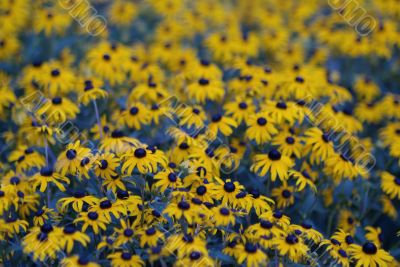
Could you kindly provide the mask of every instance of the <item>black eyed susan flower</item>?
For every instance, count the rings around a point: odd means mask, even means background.
[[[301,233],[299,234],[304,234],[304,238],[310,240],[311,240],[315,243],[313,244],[318,244],[322,241],[323,237],[323,235],[319,232],[313,228],[312,224],[311,224],[307,222],[304,222],[299,225],[292,225],[288,227],[293,230],[298,232],[300,231]]]
[[[61,152],[58,158],[57,157],[57,162],[55,167],[58,172],[63,175],[70,174],[75,175],[80,169],[82,162],[84,158],[90,158],[91,156],[90,149],[81,146],[79,140],[74,143],[68,144],[65,150]]]
[[[339,228],[339,230],[338,228],[334,234],[333,234],[331,239],[338,241],[340,243],[340,247],[345,249],[347,250],[349,246],[355,243],[354,238],[351,234]]]
[[[221,206],[219,207],[214,207],[212,210],[212,216],[214,221],[217,226],[223,226],[234,225],[235,223],[235,216],[234,211],[229,208],[225,206]]]
[[[380,138],[384,144],[385,146],[389,146],[393,143],[395,143],[399,141],[400,139],[400,123],[396,122],[392,123],[390,123],[381,129],[380,130],[379,134]]]
[[[260,249],[258,244],[248,242],[243,245],[239,245],[237,251],[239,253],[234,256],[237,258],[237,262],[241,264],[245,262],[246,266],[252,267],[259,266],[263,261],[264,263],[267,259],[267,255]]]
[[[194,159],[189,161],[185,161],[188,171],[188,175],[184,177],[183,182],[185,187],[190,186],[195,186],[199,184],[209,183],[209,181],[213,181],[214,179],[213,180],[212,170],[207,166],[200,160],[194,160]]]
[[[111,179],[105,178],[102,182],[102,186],[106,188],[108,190],[110,190],[115,193],[119,190],[126,190],[126,186],[125,183],[129,183],[134,184],[134,182],[129,180],[128,178],[120,175],[114,175],[116,176],[111,176]]]
[[[124,244],[129,242],[133,242],[135,239],[135,230],[133,225],[126,221],[122,219],[120,220],[121,228],[117,229],[115,229],[115,231],[118,235],[114,243],[112,243],[119,247]]]
[[[13,191],[12,194],[13,198],[11,199],[14,201],[13,205],[18,206],[19,212],[23,218],[27,218],[28,215],[33,211],[37,210],[37,208],[35,208],[39,205],[40,199],[40,195],[36,194],[34,190],[30,188],[27,189],[23,191],[16,191],[18,192]],[[3,206],[9,204],[7,198],[3,198],[3,197],[8,193],[5,187],[0,191],[4,193],[0,193],[1,196],[2,194],[3,201],[2,205],[0,205],[0,210],[7,207]],[[17,198],[15,196],[16,194]]]
[[[288,233],[276,239],[276,247],[279,252],[280,255],[284,255],[288,257],[293,261],[295,262],[299,262],[301,258],[305,257],[309,249],[302,238],[294,233]]]
[[[10,238],[17,234],[21,233],[22,232],[26,232],[29,224],[28,222],[22,219],[20,219],[16,216],[14,215],[7,218],[3,221],[2,222],[5,226],[5,235]]]
[[[209,36],[205,42],[205,44],[207,47],[212,53],[214,59],[223,63],[231,62],[234,58],[234,55],[236,48],[235,44],[238,40],[238,38],[235,38],[235,35],[230,35],[227,33],[214,33]]]
[[[124,111],[122,115],[124,119],[125,123],[128,127],[133,128],[137,130],[141,129],[142,125],[147,125],[149,122],[149,114],[148,110],[146,106],[140,102],[132,102],[131,104],[130,102],[128,108]]]
[[[0,59],[5,60],[9,59],[14,55],[20,50],[21,45],[18,39],[16,36],[10,35],[1,34],[0,37]]]
[[[289,102],[279,101],[278,102],[272,101],[268,101],[265,106],[262,107],[263,110],[269,114],[269,115],[273,120],[275,122],[279,124],[286,122],[290,124],[288,125],[293,125],[293,124],[296,120],[298,116],[297,108],[296,108],[294,103],[293,102]]]
[[[113,154],[111,153],[103,153],[105,154],[100,154],[96,156],[96,160],[94,166],[94,171],[96,175],[105,179],[113,179],[111,178],[117,175],[116,169],[120,164],[120,159]]]
[[[268,154],[258,154],[253,157],[254,162],[250,169],[252,171],[259,174],[261,176],[265,176],[268,171],[271,175],[271,180],[274,181],[278,178],[282,181],[288,180],[289,176],[288,172],[290,168],[294,166],[294,162],[288,157],[283,155],[276,149],[271,149]]]
[[[144,212],[144,219],[146,224],[151,225],[155,223],[163,223],[167,222],[166,218],[162,216],[161,212],[153,208],[146,208]]]
[[[216,137],[219,132],[223,134],[222,135],[226,136],[230,136],[233,132],[234,129],[238,126],[236,122],[233,119],[218,113],[211,116],[211,121],[209,125],[208,124],[210,138],[211,137]]]
[[[119,202],[112,202],[108,199],[106,198],[102,198],[97,204],[89,208],[89,212],[94,212],[104,216],[107,221],[112,221],[111,215],[118,219],[123,215],[126,215],[126,208]]]
[[[98,243],[97,248],[99,250],[112,250],[115,241],[115,237],[109,236],[103,236],[100,242]]]
[[[384,171],[386,172],[382,172],[381,177],[382,180],[381,185],[382,190],[392,199],[400,199],[400,178],[393,175],[388,172]]]
[[[237,255],[239,247],[238,244],[237,240],[231,240],[233,241],[228,241],[225,245],[224,250],[223,248],[223,253],[228,255],[232,257],[234,257],[234,255]]]
[[[90,226],[95,234],[98,234],[101,229],[105,231],[109,222],[105,216],[105,213],[100,213],[96,211],[90,211],[86,212],[82,212],[80,213],[78,218],[74,220],[74,223],[78,223],[83,222],[82,229],[83,233],[84,231],[85,233],[89,226]]]
[[[358,77],[354,85],[354,89],[359,99],[363,99],[367,101],[371,101],[375,99],[379,94],[380,90],[378,85],[374,82],[372,81],[370,77]]]
[[[162,106],[161,106],[158,104],[155,103],[151,105],[149,110],[150,114],[150,121],[154,123],[155,125],[159,125],[163,117],[167,117],[168,118],[172,116],[172,112],[171,111],[168,107]]]
[[[215,266],[215,262],[214,261],[208,254],[195,250],[193,250],[187,255],[183,257],[178,259],[176,264],[181,267],[188,266],[200,266],[198,265],[209,267]]]
[[[89,195],[84,191],[79,189],[72,192],[72,193],[70,197],[60,198],[57,203],[60,207],[61,212],[62,211],[66,211],[70,205],[75,212],[82,212],[85,207],[93,205],[99,201],[96,197]]]
[[[243,122],[248,123],[251,116],[255,111],[255,107],[251,101],[247,99],[238,98],[234,101],[231,101],[225,104],[224,107],[226,114],[232,116],[232,117],[238,124],[239,125]]]
[[[317,190],[315,183],[314,185],[314,180],[310,174],[307,170],[304,170],[300,172],[294,170],[290,170],[288,174],[296,180],[296,190],[299,191],[303,191],[308,185],[315,193]]]
[[[109,18],[112,24],[127,26],[134,20],[137,13],[137,8],[135,4],[130,2],[118,0],[114,2],[111,6],[109,10]]]
[[[325,160],[335,154],[334,153],[333,143],[328,134],[322,132],[319,128],[314,127],[306,131],[304,141],[305,141],[305,145],[304,149],[306,154],[310,153],[310,159],[312,163],[319,163],[323,160]]]
[[[362,167],[357,165],[351,157],[343,154],[337,154],[335,153],[326,160],[326,166],[325,171],[330,174],[334,177],[336,181],[339,181],[347,178],[352,180],[356,178],[357,176],[361,175],[365,177],[368,173]]]
[[[384,113],[387,117],[392,118],[390,117],[398,118],[400,117],[400,113],[398,109],[400,101],[399,96],[400,95],[388,94],[382,99],[381,104],[383,108],[384,106]]]
[[[283,185],[278,188],[274,188],[272,191],[271,195],[276,199],[276,203],[278,208],[284,208],[293,205],[294,201],[294,187],[292,186],[288,186],[287,183],[283,183]]]
[[[253,140],[258,144],[263,144],[272,139],[272,136],[278,133],[278,131],[275,126],[273,120],[269,117],[267,113],[259,113],[257,114],[252,116],[247,123],[248,127],[246,131],[246,137],[251,140]]]
[[[158,165],[164,162],[164,159],[158,156],[149,149],[141,146],[133,147],[124,154],[123,153],[122,158],[123,162],[121,170],[124,173],[130,174],[136,169],[143,174],[150,172],[154,173],[158,170]]]
[[[151,76],[146,83],[141,83],[139,84],[133,89],[128,98],[129,102],[136,103],[133,101],[143,100],[143,99],[150,102],[156,102],[160,99],[160,95],[162,98],[166,98],[170,96],[169,92],[165,89],[163,85],[153,80],[152,76]]]
[[[70,180],[66,177],[54,171],[52,167],[46,166],[45,166],[41,168],[39,172],[35,174],[30,178],[33,183],[33,187],[35,188],[39,188],[40,192],[45,192],[48,187],[49,183],[53,184],[61,191],[65,191],[66,189],[64,184],[62,183],[69,184]]]
[[[173,202],[168,205],[163,212],[165,214],[177,220],[182,219],[180,218],[185,218],[189,224],[192,223],[193,219],[195,215],[194,205],[189,202],[185,200],[181,200],[177,202]]]
[[[287,90],[282,90],[282,94],[287,94],[285,95],[281,95],[284,99],[288,95],[293,97],[296,99],[306,99],[310,96],[314,95],[316,90],[312,83],[311,79],[310,78],[312,77],[305,77],[301,75],[295,75],[294,78],[292,73],[288,81],[287,77],[286,79],[287,83],[286,82],[285,89]],[[279,94],[277,95],[280,96]]]
[[[328,246],[326,248],[327,251],[337,250],[341,248],[342,248],[342,243],[336,239],[332,237],[333,238],[327,239],[325,239],[321,241],[320,246],[324,245]]]
[[[342,229],[346,232],[348,232],[353,235],[354,235],[356,228],[359,223],[359,222],[355,216],[351,211],[347,210],[342,210],[341,212],[340,210],[338,221],[338,227]]]
[[[363,127],[362,123],[359,121],[353,115],[353,111],[350,109],[344,109],[344,110],[337,113],[336,116],[337,120],[340,122],[341,127],[345,128],[348,132],[354,134],[358,132],[362,131]]]
[[[208,100],[214,101],[218,101],[222,99],[225,93],[222,82],[217,79],[212,79],[204,77],[200,77],[199,79],[188,85],[187,89],[189,97],[196,100],[199,103],[204,103]]]
[[[268,247],[272,247],[273,243],[275,237],[283,235],[284,233],[277,225],[267,220],[266,220],[261,219],[259,223],[251,225],[248,229],[249,232],[254,234],[256,238],[257,237],[265,239],[260,241],[262,245]],[[269,237],[267,238],[262,238],[264,237]]]
[[[66,257],[62,259],[61,264],[66,267],[74,267],[78,266],[81,267],[85,266],[90,267],[100,267],[100,265],[92,261],[90,261],[85,257],[75,255],[75,256]]]
[[[214,64],[208,60],[204,59],[194,62],[191,66],[190,64],[190,69],[188,75],[189,78],[196,79],[201,79],[199,78],[208,79],[212,79],[217,81],[221,79],[222,77],[222,72],[220,68],[215,64]]]
[[[49,93],[53,96],[70,92],[73,88],[75,84],[75,78],[74,74],[70,69],[63,66],[57,62],[53,62],[55,63],[44,64],[42,75],[39,76],[38,79],[39,84],[42,84]],[[71,103],[73,102],[68,102]]]
[[[141,247],[145,247],[146,245],[152,247],[156,246],[159,241],[163,241],[165,239],[164,234],[154,227],[153,226],[140,230],[138,233],[140,241],[140,245]]]
[[[82,246],[87,247],[90,242],[90,237],[84,233],[81,232],[77,230],[74,226],[70,225],[67,225],[69,226],[65,226],[62,230],[61,228],[57,228],[56,230],[61,232],[59,234],[61,238],[59,242],[60,243],[60,247],[66,249],[67,253],[71,253],[74,247],[74,243],[80,243]]]
[[[32,147],[23,146],[19,146],[18,148],[10,153],[9,160],[11,162],[15,162],[17,169],[18,172],[27,170],[35,167],[38,168],[45,166],[45,157],[43,156]]]
[[[188,127],[189,128],[193,126],[197,128],[202,128],[206,119],[206,115],[203,108],[200,106],[196,105],[192,107],[190,106],[179,107],[178,111],[177,115],[178,114],[180,121],[179,120],[179,125]]]
[[[356,244],[352,244],[349,248],[349,251],[352,259],[356,262],[356,267],[377,266],[385,266],[392,261],[393,261],[393,257],[389,253],[384,250],[377,247],[373,242],[367,242],[362,246]]]
[[[38,115],[46,117],[48,121],[54,124],[61,124],[68,120],[74,120],[79,112],[79,107],[76,105],[69,99],[67,97],[55,96],[38,110]]]
[[[32,254],[34,260],[38,260],[42,261],[46,258],[50,258],[53,259],[57,257],[57,252],[61,250],[61,248],[58,243],[59,238],[61,237],[59,231],[55,231],[53,226],[50,224],[45,224],[40,227],[35,227],[31,228],[30,232],[24,237],[23,242],[23,251],[28,254]]]
[[[136,139],[131,137],[126,136],[124,132],[121,130],[116,129],[112,131],[110,135],[102,139],[100,145],[100,149],[105,151],[106,152],[112,152],[119,156],[125,153],[129,150],[130,150],[132,146],[139,146],[140,142]]]
[[[273,145],[278,146],[278,150],[285,156],[299,158],[301,158],[301,156],[303,148],[300,137],[296,136],[289,132],[281,132],[275,136],[272,142]]]
[[[111,263],[113,266],[120,267],[140,266],[144,266],[145,265],[144,261],[140,258],[140,256],[127,252],[123,251],[125,252],[115,252],[109,255],[108,258],[111,259]]]
[[[114,125],[110,123],[107,119],[105,115],[103,115],[100,120],[101,130],[101,135],[104,136],[110,136],[114,130],[116,130]],[[95,136],[93,137],[97,140],[100,139],[100,129],[98,125],[99,124],[95,124],[90,130],[90,132]],[[110,151],[105,151],[108,152]]]
[[[170,236],[166,241],[165,252],[170,254],[174,252],[175,251],[177,251],[178,255],[178,256],[182,256],[195,250],[195,251],[199,251],[207,255],[208,251],[206,247],[206,240],[200,236],[199,235],[195,236],[191,234],[187,234],[181,233],[183,234],[175,234]]]
[[[157,246],[155,247],[149,248],[147,252],[149,256],[149,259],[150,263],[153,263],[160,259],[161,257],[165,256],[166,253],[163,251],[163,247],[161,246]]]
[[[55,8],[40,8],[37,16],[35,16],[35,20],[33,24],[34,25],[34,29],[37,33],[44,32],[45,35],[49,36],[52,34],[61,34],[65,32],[66,28],[71,24],[72,18],[67,14],[63,13],[61,9]]]
[[[11,185],[15,187],[15,189],[19,190],[23,190],[27,185],[27,177],[21,173],[17,173],[12,170],[10,170],[5,174],[1,180],[1,181],[3,185]]]
[[[236,199],[235,204],[234,202],[232,206],[236,209],[235,210],[245,211],[249,213],[252,208],[253,201],[253,197],[245,191],[241,191],[236,195]],[[239,213],[241,212],[237,212],[237,215],[243,215]],[[268,204],[266,204],[266,209],[268,208]]]
[[[365,226],[366,235],[365,233],[365,238],[369,241],[375,244],[379,247],[383,246],[382,245],[383,239],[382,229],[379,227],[376,228],[371,226],[367,226],[366,228]]]
[[[0,92],[3,96],[3,97],[0,101],[0,114],[2,117],[5,113],[5,110],[9,108],[11,104],[15,102],[16,100],[15,94],[14,93],[12,89],[5,83],[0,83]]]
[[[390,218],[395,219],[397,218],[397,213],[396,209],[390,199],[391,198],[385,197],[387,196],[382,196],[380,200],[380,202],[383,207],[383,212],[389,216]]]
[[[217,199],[221,200],[222,204],[228,204],[226,203],[232,204],[236,203],[236,196],[245,188],[240,183],[236,181],[232,181],[231,179],[226,179],[225,181],[221,181],[221,180],[218,181],[218,185],[216,186],[214,191],[214,195]]]
[[[80,94],[79,98],[80,102],[81,103],[86,106],[87,105],[92,101],[95,101],[96,99],[105,98],[109,95],[108,94],[103,88],[102,90],[103,84],[104,83],[100,80],[95,78],[86,78],[82,80],[79,94]]]
[[[56,218],[57,214],[55,211],[55,210],[48,208],[45,206],[43,206],[36,211],[34,215],[33,220],[35,226],[41,226],[43,225],[47,222],[52,221]]]
[[[271,210],[271,205],[275,204],[273,203],[275,202],[271,199],[259,193],[261,192],[258,189],[252,188],[249,193],[252,197],[252,205],[255,210],[255,211],[258,216],[263,213],[267,211]]]
[[[182,184],[181,179],[175,172],[163,171],[164,172],[160,172],[155,175],[154,174],[154,179],[158,181],[153,185],[156,186],[160,191],[164,192],[167,188],[173,189],[176,188],[181,187]]]
[[[214,197],[213,193],[215,188],[215,184],[213,183],[209,183],[208,181],[204,181],[204,183],[201,183],[192,185],[191,189],[193,194],[195,195],[195,197],[204,202],[208,202],[212,203],[214,198]],[[187,178],[186,176],[184,180]]]
[[[260,219],[266,220],[278,225],[279,226],[284,229],[285,229],[289,226],[290,222],[290,218],[281,211],[279,210],[271,210],[264,213],[259,216]]]
[[[350,265],[350,259],[349,255],[344,249],[340,248],[336,249],[333,249],[329,251],[330,256],[339,264],[344,267],[349,267]]]

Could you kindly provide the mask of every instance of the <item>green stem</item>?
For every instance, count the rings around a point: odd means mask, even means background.
[[[102,127],[99,113],[96,101],[94,100],[92,100],[94,106],[96,118],[99,130],[100,139],[102,139]]]

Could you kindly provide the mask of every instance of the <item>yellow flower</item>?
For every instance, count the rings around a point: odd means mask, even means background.
[[[76,256],[69,256],[71,257],[66,257],[62,259],[61,264],[66,267],[81,267],[85,266],[90,267],[100,267],[100,265],[94,262],[92,262],[88,260],[84,257]]]
[[[124,1],[118,0],[113,2],[109,10],[109,18],[111,22],[111,23],[119,25],[126,25],[124,26],[130,25],[135,18],[137,12],[137,8],[134,3],[128,1]]]
[[[248,127],[246,131],[246,137],[251,140],[255,140],[257,144],[263,144],[272,139],[272,136],[278,133],[278,131],[275,126],[273,120],[269,117],[267,113],[259,113],[257,114],[252,116],[249,120],[247,124]]]
[[[188,85],[187,89],[188,93],[188,95],[191,99],[195,99],[197,103],[204,103],[208,100],[214,101],[218,101],[222,99],[225,93],[222,82],[216,79],[210,79],[202,77]]]
[[[271,195],[276,199],[277,207],[280,208],[284,208],[294,204],[294,189],[292,186],[288,186],[285,182],[281,187],[273,189]]]
[[[225,136],[230,136],[233,132],[234,129],[238,126],[236,122],[232,119],[228,117],[224,116],[220,114],[215,114],[211,117],[211,121],[208,126],[209,130],[209,135],[212,137],[216,137],[219,132],[220,132]]]
[[[113,154],[111,153],[103,153],[105,154],[100,154],[96,156],[94,171],[96,175],[101,177],[105,179],[111,179],[115,176],[117,176],[116,168],[120,165],[120,159]]]
[[[287,234],[282,236],[276,239],[276,243],[277,251],[278,249],[280,255],[284,256],[288,256],[291,260],[295,262],[299,262],[301,258],[305,257],[309,249],[302,238],[293,233],[289,233]]]
[[[217,227],[218,226],[227,226],[231,225],[231,226],[235,225],[235,218],[234,211],[224,206],[220,206],[222,207],[214,207],[212,210],[212,220],[214,220]]]
[[[40,187],[39,188],[40,191],[43,192],[50,189],[47,188],[49,183],[51,183],[55,185],[60,191],[65,191],[66,189],[64,184],[63,183],[69,184],[70,180],[66,177],[54,171],[51,167],[45,166],[40,169],[40,172],[37,173],[31,177],[31,181],[33,182],[33,187],[36,188]]]
[[[373,242],[367,242],[362,246],[355,244],[350,246],[349,250],[351,257],[356,263],[355,267],[383,266],[385,266],[392,261],[393,261],[393,257],[389,253],[382,249],[379,249]]]
[[[34,17],[35,19],[33,24],[35,31],[39,33],[43,31],[45,35],[49,36],[53,34],[57,34],[61,35],[61,34],[65,33],[66,29],[70,24],[73,18],[63,10],[54,8],[48,8],[46,9],[39,9],[38,14]]]
[[[140,266],[144,266],[144,261],[138,255],[134,255],[128,252],[114,252],[107,257],[111,260],[111,264],[116,267],[125,267]]]
[[[60,172],[61,175],[70,174],[74,175],[80,170],[81,164],[83,159],[91,157],[90,149],[81,146],[79,139],[74,143],[68,144],[65,150],[61,153],[57,159],[56,166],[55,165],[56,170]]]
[[[109,222],[105,216],[101,213],[99,213],[95,211],[90,211],[88,212],[82,212],[80,213],[78,218],[74,220],[74,224],[75,223],[83,222],[82,229],[83,232],[86,232],[87,228],[90,226],[95,234],[98,234],[100,229],[104,230],[105,231]]]
[[[238,252],[235,256],[237,259],[238,263],[242,264],[242,263],[246,262],[246,266],[251,267],[261,266],[259,265],[267,261],[267,255],[260,249],[258,244],[256,244],[248,242],[244,245],[238,245],[238,247],[236,251]]]
[[[393,175],[388,172],[382,172],[381,177],[382,180],[381,185],[382,190],[392,199],[400,199],[400,178]]]
[[[89,103],[90,102],[100,98],[105,98],[109,95],[108,94],[105,90],[101,88],[103,86],[103,82],[101,80],[92,78],[86,78],[80,83],[81,87],[79,93],[80,94],[79,98],[80,102],[84,105],[88,105]]]
[[[289,176],[288,172],[290,168],[294,166],[294,162],[288,157],[283,155],[275,149],[271,149],[268,154],[259,154],[255,155],[253,159],[254,163],[251,166],[250,170],[256,173],[260,176],[265,176],[269,171],[271,176],[271,180],[274,181],[278,178],[282,181],[288,180]]]

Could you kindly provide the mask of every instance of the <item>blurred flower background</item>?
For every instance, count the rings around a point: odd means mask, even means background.
[[[90,0],[1,0],[0,5],[0,247],[1,263],[5,266],[292,266],[400,266],[399,212],[400,190],[400,6],[397,0],[251,0]]]

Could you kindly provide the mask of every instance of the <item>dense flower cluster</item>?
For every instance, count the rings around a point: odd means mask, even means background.
[[[0,4],[0,145],[1,150],[0,173],[0,251],[2,263],[6,266],[205,266],[348,266],[366,267],[400,266],[399,240],[395,235],[400,227],[398,216],[400,193],[400,96],[395,93],[399,86],[400,6],[396,0],[355,0],[377,23],[366,36],[349,24],[348,17],[355,5],[349,4],[336,9],[340,1],[252,0],[227,1],[203,0],[92,1],[2,0]],[[96,34],[83,24],[101,17],[106,24],[98,26]]]

